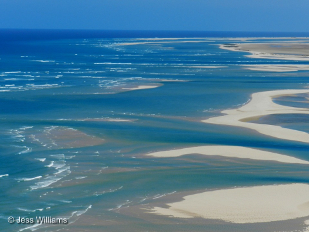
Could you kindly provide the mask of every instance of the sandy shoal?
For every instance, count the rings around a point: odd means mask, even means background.
[[[130,91],[134,90],[149,89],[156,88],[160,86],[161,85],[138,85],[140,86],[129,88],[122,88],[122,90]]]
[[[309,164],[308,161],[303,160],[289,156],[257,149],[250,148],[238,146],[197,146],[199,147],[194,147],[163,151],[155,152],[147,154],[147,156],[160,157],[178,157],[183,155],[196,154],[204,155],[209,156],[220,156],[232,158],[237,158],[248,159],[268,161],[275,161],[285,163],[305,164]]]
[[[217,219],[234,223],[255,223],[279,221],[292,219],[309,216],[309,185],[305,184],[289,184],[285,185],[280,185],[260,186],[239,188],[210,191],[187,196],[185,196],[183,200],[179,202],[167,204],[169,208],[154,207],[151,211],[151,213],[168,216],[172,216],[182,218],[188,218],[199,217],[209,219]]]
[[[305,61],[309,60],[309,43],[240,43],[236,44],[224,44],[220,45],[220,48],[232,51],[239,51],[252,53],[250,55],[246,55],[247,57],[254,58],[274,59],[289,60],[296,60]]]
[[[263,65],[257,64],[259,65],[243,65],[241,66],[245,69],[257,71],[263,71],[280,72],[290,72],[304,70],[309,70],[309,65],[278,65],[274,64],[268,65]]]
[[[282,96],[294,94],[298,94],[309,93],[309,90],[304,89],[300,90],[281,90],[261,92],[256,93],[252,94],[252,98],[249,103],[237,109],[227,110],[220,112],[226,115],[210,118],[201,122],[221,125],[225,125],[242,127],[254,130],[262,134],[273,137],[281,139],[296,141],[302,142],[309,143],[309,134],[305,132],[295,130],[281,127],[274,125],[260,124],[249,122],[252,119],[267,115],[278,114],[309,114],[309,109],[305,108],[298,108],[285,106],[277,104],[272,101],[272,98]]]

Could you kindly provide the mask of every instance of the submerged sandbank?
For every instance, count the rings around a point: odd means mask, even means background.
[[[255,223],[279,221],[294,219],[309,216],[309,185],[305,184],[289,184],[285,185],[281,185],[259,186],[209,191],[192,195],[186,196],[179,202],[167,204],[168,208],[155,207],[151,209],[151,213],[168,216],[172,216],[182,218],[200,218],[220,220],[233,223]]]
[[[75,148],[99,145],[105,143],[105,140],[94,136],[89,135],[81,131],[71,128],[59,126],[50,126],[52,127],[47,127],[43,130],[37,133],[30,136],[30,138],[34,143],[38,143],[45,147],[53,149]]]
[[[135,119],[131,119],[115,118],[87,118],[83,119],[76,120],[78,121],[87,121],[98,122],[102,121],[107,122],[132,122],[137,120]]]
[[[268,161],[275,161],[285,163],[305,164],[309,164],[308,161],[303,160],[289,156],[267,151],[250,148],[238,146],[197,146],[199,147],[194,147],[178,149],[165,151],[156,152],[147,154],[147,156],[162,157],[177,157],[185,155],[193,154],[197,154],[209,156],[220,156],[232,158],[237,158],[248,159]]]
[[[249,122],[250,120],[255,119],[262,116],[276,114],[309,114],[309,109],[305,108],[298,108],[285,106],[277,104],[272,101],[272,98],[281,96],[297,94],[309,93],[309,90],[301,89],[303,90],[283,90],[260,92],[252,94],[252,98],[249,103],[237,109],[227,110],[220,112],[226,115],[211,118],[201,121],[207,123],[223,125],[235,126],[242,127],[254,130],[262,134],[276,138],[309,143],[309,134],[305,132],[295,130],[281,127],[274,125],[260,124]]]
[[[193,68],[206,69],[210,69],[221,68],[225,68],[229,66],[220,66],[206,65],[202,65],[204,66],[198,65],[200,66],[180,66],[183,67]]]

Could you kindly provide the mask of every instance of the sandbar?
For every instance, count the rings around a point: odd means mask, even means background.
[[[290,72],[304,70],[309,70],[309,65],[276,65],[278,64],[264,65],[259,64],[255,65],[243,65],[241,66],[245,69],[257,71],[263,71],[280,72]]]
[[[250,102],[243,106],[237,109],[225,110],[221,112],[226,115],[210,118],[201,122],[221,125],[225,125],[242,127],[254,130],[262,134],[276,138],[307,143],[309,143],[309,134],[305,132],[295,130],[281,127],[274,125],[260,124],[249,122],[252,119],[267,115],[280,114],[309,114],[309,109],[305,108],[298,108],[280,105],[273,102],[272,98],[288,95],[309,93],[309,89],[293,89],[289,90],[279,90],[273,91],[259,92],[252,94],[252,98]]]
[[[232,158],[250,159],[255,160],[271,161],[275,161],[284,163],[305,164],[309,164],[309,162],[304,160],[281,154],[262,150],[245,147],[239,146],[199,146],[197,147],[192,147],[172,150],[155,152],[147,154],[147,156],[160,157],[177,157],[185,155],[194,154],[198,154],[208,156],[220,156]]]
[[[161,85],[138,85],[140,86],[129,88],[122,88],[122,90],[131,91],[135,90],[150,89],[159,87]]]
[[[172,43],[202,43],[211,42],[207,40],[195,40],[197,41],[191,40],[187,40],[185,41],[154,41],[140,42],[136,42],[120,43],[115,43],[115,45],[120,46],[124,46],[137,45],[141,45],[145,44],[154,45],[169,44]]]
[[[294,219],[309,216],[309,185],[305,184],[287,184],[283,185],[275,185],[247,187],[209,191],[192,195],[186,196],[179,202],[167,204],[168,208],[155,207],[151,209],[151,213],[182,218],[193,218],[195,217],[209,219],[221,220],[232,223],[258,223],[280,221]]]
[[[247,52],[251,53],[250,55],[246,55],[246,57],[254,58],[273,59],[290,60],[309,61],[309,43],[236,43],[232,43],[230,44],[221,44],[219,48],[232,51],[236,51]]]

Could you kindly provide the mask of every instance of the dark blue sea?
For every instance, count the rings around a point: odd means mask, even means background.
[[[147,158],[146,153],[184,147],[208,145],[235,145],[268,150],[308,160],[308,144],[272,138],[247,129],[201,123],[200,120],[219,115],[222,110],[236,108],[248,102],[253,92],[282,89],[302,89],[309,85],[308,72],[276,72],[254,71],[243,69],[242,65],[259,64],[307,64],[308,61],[271,60],[245,57],[246,53],[219,49],[219,44],[240,42],[239,38],[247,37],[249,42],[272,42],[284,37],[309,36],[303,33],[194,32],[144,31],[90,31],[46,30],[0,30],[0,225],[1,231],[193,231],[266,231],[257,226],[249,229],[245,226],[237,225],[170,218],[148,214],[143,209],[150,205],[160,204],[178,194],[240,186],[289,183],[309,183],[309,171],[303,166],[209,157],[202,157],[197,155],[174,158]],[[288,118],[274,116],[262,119],[260,123],[272,123],[309,132],[308,120],[295,115]],[[41,217],[66,218],[70,224],[7,223],[10,216],[16,219]],[[283,97],[280,104],[297,104],[285,101]],[[146,86],[150,88],[135,90],[139,86]]]

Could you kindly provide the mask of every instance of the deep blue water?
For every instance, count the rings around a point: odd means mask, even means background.
[[[299,64],[303,62],[246,58],[245,53],[220,50],[218,44],[236,42],[229,37],[266,37],[307,36],[307,34],[224,32],[70,31],[24,30],[0,30],[0,184],[0,224],[3,231],[21,231],[30,225],[10,225],[7,221],[8,216],[23,217],[48,216],[69,218],[70,225],[32,227],[27,230],[48,231],[64,230],[105,231],[171,231],[196,231],[230,231],[248,231],[246,227],[225,227],[221,225],[202,225],[198,223],[178,224],[176,219],[145,219],[137,214],[144,204],[154,204],[168,196],[178,193],[228,187],[286,183],[309,183],[308,171],[304,166],[214,158],[195,156],[162,159],[145,157],[146,153],[173,148],[212,144],[245,146],[274,151],[308,160],[307,152],[309,145],[267,137],[247,129],[213,125],[201,123],[201,119],[219,115],[223,109],[236,108],[246,103],[254,92],[278,89],[303,88],[308,85],[308,75],[305,71],[292,74],[244,70],[242,64]],[[159,85],[157,88],[132,91],[124,90],[141,85]],[[307,127],[308,122],[304,120],[298,125],[291,121],[287,127]],[[179,38],[156,40],[151,43],[127,45],[127,43],[149,42],[148,38]],[[276,41],[271,39],[254,39],[255,42]],[[114,122],[108,119],[124,119],[133,121]],[[282,104],[304,104],[282,102]],[[92,226],[98,222],[101,226]]]

